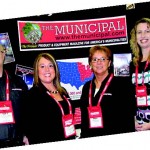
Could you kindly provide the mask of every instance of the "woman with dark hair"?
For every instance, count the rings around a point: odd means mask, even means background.
[[[150,19],[148,18],[142,18],[136,22],[134,27],[133,28],[130,33],[131,34],[130,45],[133,55],[133,60],[131,63],[130,68],[132,83],[134,86],[137,104],[137,114],[135,118],[135,127],[136,131],[150,130]]]
[[[24,139],[25,144],[33,144],[58,141],[72,139],[74,138],[76,133],[73,118],[72,106],[68,95],[66,90],[60,85],[60,77],[58,67],[56,62],[53,56],[48,53],[40,53],[35,60],[34,65],[34,85],[29,91],[27,95],[24,100],[23,107],[23,123],[25,136]]]

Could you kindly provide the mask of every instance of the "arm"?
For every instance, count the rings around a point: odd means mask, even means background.
[[[29,145],[29,141],[27,137],[25,135],[23,138],[23,142],[25,145]]]
[[[141,131],[150,130],[150,123],[147,123],[139,124],[137,121],[135,116],[135,127],[136,131]]]

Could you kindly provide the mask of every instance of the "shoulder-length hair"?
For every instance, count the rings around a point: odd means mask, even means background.
[[[44,58],[48,60],[53,64],[55,72],[55,77],[53,81],[54,85],[59,92],[60,94],[65,93],[66,93],[66,92],[62,86],[60,84],[60,74],[58,69],[58,65],[57,65],[56,61],[52,55],[48,53],[40,53],[36,58],[33,65],[34,71],[34,76],[33,74],[34,78],[34,82],[33,84],[38,87],[39,86],[41,82],[39,78],[38,71],[38,65],[41,58]]]
[[[141,23],[147,23],[147,24],[150,28],[150,19],[148,18],[143,18],[139,20],[135,23],[135,25],[131,31],[130,33],[131,37],[130,42],[129,40],[130,44],[130,47],[132,51],[133,55],[133,63],[135,66],[139,64],[138,63],[142,60],[143,57],[141,49],[137,42],[136,35],[137,29],[137,25]],[[150,61],[150,56],[149,54],[148,61]]]

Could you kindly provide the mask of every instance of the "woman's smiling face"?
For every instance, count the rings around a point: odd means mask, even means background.
[[[92,69],[94,73],[95,74],[100,75],[104,75],[102,74],[108,73],[108,69],[110,66],[111,61],[110,61],[105,52],[101,51],[100,53],[100,51],[96,51],[93,55],[92,58],[91,63],[90,63],[92,67]]]
[[[42,57],[39,61],[38,66],[38,74],[39,78],[43,84],[46,84],[53,83],[53,81],[55,77],[55,71],[54,66],[51,61],[48,60]]]
[[[150,48],[150,26],[146,23],[139,23],[137,26],[136,34],[137,42],[142,49]]]

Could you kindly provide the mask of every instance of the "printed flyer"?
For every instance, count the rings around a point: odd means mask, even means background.
[[[4,46],[6,50],[5,58],[4,63],[5,64],[10,63],[15,61],[15,60],[12,48],[10,40],[8,33],[0,33],[0,44]]]
[[[22,78],[25,82],[27,85],[29,90],[32,86],[33,84],[33,68],[28,67],[17,64],[16,67],[16,69],[15,74],[21,77],[22,77]]]
[[[130,54],[125,53],[123,54],[114,54],[113,56],[114,70],[114,76],[129,76],[130,75],[129,70],[129,66],[131,59],[131,54],[129,53]]]

